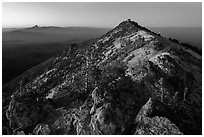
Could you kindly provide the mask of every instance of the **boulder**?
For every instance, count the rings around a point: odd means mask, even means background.
[[[9,123],[10,127],[14,130],[21,130],[25,132],[26,133],[30,133],[40,120],[46,120],[46,118],[54,113],[54,108],[49,103],[49,102],[41,100],[34,100],[34,99],[28,102],[29,101],[23,101],[23,96],[21,100],[19,98],[17,101],[15,97],[13,97],[6,112],[6,116],[9,121]]]
[[[10,104],[6,113],[6,115],[9,121],[10,126],[12,129],[16,129],[19,128],[23,130],[29,127],[34,125],[42,118],[42,114],[40,110],[40,107],[35,105],[36,104],[27,104],[15,101],[16,100],[12,100],[10,103]]]
[[[183,134],[174,123],[173,123],[168,119],[164,117],[154,116],[156,117],[150,117],[150,116],[153,110],[153,102],[151,98],[150,98],[147,103],[143,106],[136,117],[135,121],[135,125],[137,125],[137,126],[136,130],[134,134],[139,135],[178,135]]]
[[[145,117],[138,126],[135,132],[135,135],[182,135],[183,133],[179,130],[177,126],[171,122],[171,121],[164,117],[160,117],[156,116],[152,118],[148,117]]]
[[[97,109],[96,110],[95,115],[93,115],[91,119],[90,126],[96,134],[114,134],[116,130],[116,126],[117,127],[113,117],[115,115],[112,115],[111,105],[109,103],[105,103],[103,106]]]

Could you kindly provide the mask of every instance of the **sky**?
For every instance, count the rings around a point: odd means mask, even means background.
[[[55,2],[51,3],[41,2],[3,2],[2,7],[2,27],[6,28],[25,27],[30,27],[36,24],[40,26],[50,26],[69,27],[73,26],[90,27],[112,28],[116,26],[121,22],[125,20],[130,19],[137,22],[141,25],[147,27],[202,27],[202,3],[200,2],[193,3],[191,2],[180,3],[176,2],[172,3],[164,2],[166,3],[152,2],[154,3],[147,2],[141,3],[143,2],[123,2],[121,3],[117,2],[109,3],[111,2],[104,3],[106,2],[100,3],[99,2],[93,3],[87,2],[83,3],[77,2],[78,3],[70,2]]]

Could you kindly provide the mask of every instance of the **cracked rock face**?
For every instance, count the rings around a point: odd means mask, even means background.
[[[154,117],[149,117],[149,115],[151,115],[153,107],[153,103],[151,97],[146,104],[142,107],[136,118],[135,122],[137,125],[137,126],[136,130],[134,134],[139,135],[174,135],[179,135],[183,134],[175,124],[174,124],[168,119],[164,117],[160,117],[156,116]]]
[[[94,132],[99,132],[96,134],[114,134],[116,130],[116,125],[113,119],[113,113],[111,112],[111,108],[113,108],[109,105],[111,104],[104,104],[102,107],[98,108],[97,108],[95,113],[91,119],[91,125],[93,129]]]
[[[80,43],[74,44],[60,54],[54,57],[30,70],[29,77],[25,74],[20,75],[18,80],[13,80],[16,82],[9,85],[21,85],[19,86],[7,87],[4,92],[12,93],[3,99],[3,128],[4,134],[35,134],[39,135],[43,134],[72,135],[91,135],[136,134],[140,135],[181,134],[202,134],[202,56],[191,50],[167,39],[143,27],[132,21],[128,20],[121,23],[116,27],[104,35],[98,38]]]
[[[135,135],[182,135],[183,133],[179,130],[177,126],[171,122],[171,121],[164,117],[160,117],[156,116],[157,117],[149,118],[150,117],[145,118],[144,123],[138,126],[137,130],[135,131]]]
[[[40,108],[34,104],[25,104],[17,102],[13,100],[10,103],[10,105],[7,111],[7,118],[8,118],[10,122],[10,126],[14,128],[15,129],[16,127],[22,129],[24,129],[37,123],[41,117],[40,116]]]

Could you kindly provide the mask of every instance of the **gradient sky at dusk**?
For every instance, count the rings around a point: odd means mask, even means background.
[[[169,26],[176,27],[198,27],[202,26],[202,2],[190,3],[177,3],[179,2],[171,3],[160,3],[156,2],[152,3],[148,2],[143,3],[139,2],[129,3],[98,3],[100,2],[94,3],[79,3],[64,2],[47,3],[37,2],[39,3],[29,2],[7,3],[3,2],[2,7],[2,23],[3,27],[28,27],[32,26],[36,24],[40,26],[56,26],[67,27],[71,26],[102,27],[109,27],[111,28],[119,24],[120,22],[129,18],[137,22],[143,26],[156,27],[165,27]]]

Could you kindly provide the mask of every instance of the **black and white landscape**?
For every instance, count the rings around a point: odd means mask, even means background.
[[[67,48],[71,44],[94,38],[104,34],[111,29],[105,28],[99,28],[77,27],[54,27],[50,26],[46,27],[39,27],[36,25],[29,28],[21,28],[13,30],[3,29],[3,34],[2,32],[3,38],[2,44],[3,56],[3,85],[5,84],[25,71],[56,55],[61,52],[65,48]]]
[[[9,135],[122,135],[202,135],[202,129],[202,22],[202,3],[3,3],[3,11],[2,49],[2,134]],[[17,15],[21,15],[21,20],[13,20]]]

